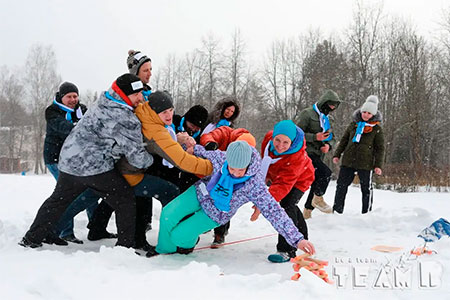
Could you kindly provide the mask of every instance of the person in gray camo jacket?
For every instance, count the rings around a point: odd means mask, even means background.
[[[59,162],[60,175],[54,192],[41,206],[32,225],[19,244],[25,247],[35,248],[41,246],[43,241],[52,244],[59,244],[59,237],[54,237],[50,240],[46,239],[65,210],[78,195],[90,188],[115,209],[118,238],[116,246],[135,247],[135,225],[136,211],[133,190],[113,164],[121,157],[125,156],[130,164],[138,168],[146,168],[152,164],[153,158],[144,147],[140,120],[134,115],[134,110],[142,99],[143,84],[139,78],[132,74],[124,74],[115,81],[109,90],[101,94],[98,100],[71,132],[65,141],[61,151]]]

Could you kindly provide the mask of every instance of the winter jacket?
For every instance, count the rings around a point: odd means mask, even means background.
[[[137,168],[146,168],[152,163],[153,159],[151,155],[145,150],[142,140],[141,124],[133,112],[133,108],[125,104],[118,103],[106,97],[106,92],[112,98],[123,102],[118,94],[111,89],[101,94],[97,102],[87,112],[68,136],[62,148],[58,168],[63,172],[76,176],[90,176],[104,173],[114,169],[114,164],[121,156],[125,156],[130,163]]]
[[[138,106],[136,110],[136,115],[142,123],[142,131],[146,148],[149,153],[155,154],[165,159],[171,164],[176,167],[187,172],[202,175],[210,175],[212,171],[212,164],[208,160],[196,157],[186,152],[179,143],[173,139],[156,112],[151,109],[147,102]],[[118,164],[119,169],[125,177],[129,183],[133,186],[139,183],[144,178],[144,172],[127,163],[124,158]]]
[[[314,180],[314,174],[315,170],[311,160],[306,153],[306,144],[305,142],[300,150],[295,153],[277,156],[275,155],[269,150],[269,156],[272,158],[282,158],[270,166],[267,173],[266,178],[270,183],[269,192],[279,203],[294,187],[305,193],[309,188]],[[261,155],[264,156],[264,151],[267,145],[273,137],[272,136],[273,131],[269,131],[264,137],[261,148]]]
[[[316,134],[322,132],[322,129],[320,125],[320,121],[318,113],[314,110],[312,104],[311,106],[301,111],[298,118],[297,125],[303,130],[305,134],[306,144],[307,148],[306,149],[308,155],[314,154],[318,156],[323,160],[324,154],[319,149],[326,144],[330,144],[330,151],[335,144],[334,136],[330,141],[316,141]],[[323,112],[324,105],[328,105],[331,100],[324,100],[320,99],[317,104],[320,111]],[[340,103],[339,99],[335,99],[331,102]],[[332,121],[330,116],[328,115],[331,124]]]
[[[225,151],[230,143],[236,141],[238,137],[245,133],[249,133],[249,131],[243,128],[234,129],[230,127],[226,126],[222,126],[210,132],[201,136],[200,140],[200,144],[204,146],[210,142],[218,143],[218,150]]]
[[[373,127],[371,132],[363,133],[359,143],[356,143],[352,141],[355,135],[357,126],[357,122],[363,121],[361,117],[361,113],[359,109],[353,113],[353,120],[346,129],[344,133],[333,156],[340,158],[343,152],[341,163],[342,166],[356,169],[371,170],[377,167],[382,168],[384,156],[384,134],[380,125],[376,125]],[[382,114],[379,112],[371,118],[368,122],[382,122]]]
[[[45,109],[46,128],[46,134],[44,144],[44,149],[43,153],[44,159],[45,164],[57,164],[59,160],[59,156],[61,151],[62,146],[65,140],[78,121],[80,120],[77,116],[76,112],[71,113],[72,121],[67,120],[66,117],[67,112],[62,110],[57,104],[53,103]],[[75,108],[75,112],[80,106],[83,115],[87,110],[85,105],[79,103]]]
[[[230,210],[227,212],[219,210],[214,204],[214,200],[210,196],[206,189],[207,185],[212,176],[205,177],[195,183],[198,200],[202,208],[208,216],[217,223],[222,225],[227,223],[241,206],[248,202],[252,202],[256,205],[263,215],[272,225],[293,247],[297,247],[299,241],[305,238],[297,229],[292,221],[276,201],[269,193],[265,183],[261,169],[261,159],[256,149],[252,148],[253,150],[251,160],[246,172],[245,176],[253,176],[247,180],[241,188],[234,190],[230,204]],[[212,162],[214,168],[213,173],[218,172],[222,167],[226,159],[225,152],[219,150],[213,151],[206,151],[203,146],[197,145],[194,148],[194,154],[208,159]]]

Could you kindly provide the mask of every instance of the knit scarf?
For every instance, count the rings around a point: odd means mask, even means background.
[[[222,119],[216,124],[216,128],[218,128],[222,126],[230,126],[231,124],[231,122],[226,119]]]
[[[180,124],[177,129],[178,129],[179,132],[186,132],[185,128],[184,127],[185,116],[184,118],[183,116],[180,122]],[[199,130],[192,135],[192,136],[194,139],[198,137],[200,134],[201,130]]]
[[[148,98],[152,92],[151,90],[143,90],[142,93],[145,101],[148,102]]]
[[[266,178],[268,170],[271,164],[273,164],[280,160],[283,157],[275,158],[271,158],[269,155],[269,147],[271,147],[271,143],[269,142],[266,146],[264,151],[264,155],[261,164],[261,169],[263,176],[263,178]]]
[[[83,113],[80,106],[76,110],[69,107],[55,100],[53,100],[53,103],[57,105],[60,109],[66,112],[66,114],[65,116],[66,120],[72,123],[73,123],[72,114],[73,113],[75,112],[77,118],[80,119],[82,118],[83,114]]]
[[[228,170],[228,163],[225,161],[220,171],[216,172],[211,178],[206,188],[214,202],[214,205],[220,210],[226,212],[230,211],[230,202],[232,198],[233,191],[242,186],[235,186],[246,181],[253,176],[245,176],[237,178],[230,174]]]
[[[165,125],[165,127],[169,133],[171,137],[174,141],[177,141],[177,137],[175,131],[175,127],[172,123],[171,125]],[[167,168],[172,168],[174,167],[170,162],[163,158],[162,163],[163,165],[169,167]]]
[[[357,122],[355,135],[352,140],[352,142],[357,143],[359,143],[363,133],[368,133],[372,131],[374,126],[378,124],[380,124],[380,122],[369,122],[359,121],[361,122]]]
[[[322,127],[322,132],[325,132],[331,128],[328,116],[319,111],[317,104],[316,102],[313,106],[313,108],[319,116],[320,123],[321,129]],[[332,139],[333,133],[332,135],[331,131],[327,139],[323,140],[324,141],[328,141]]]
[[[126,107],[132,110],[134,110],[133,107],[126,102],[121,100],[116,99],[110,95],[108,91],[105,91],[105,94],[104,94],[106,98],[121,105]]]

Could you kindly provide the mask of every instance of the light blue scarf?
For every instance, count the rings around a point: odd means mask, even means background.
[[[129,109],[134,110],[134,108],[126,103],[126,102],[122,100],[116,99],[110,95],[108,91],[106,91],[105,94],[104,94],[106,98],[123,106],[127,107]]]
[[[216,128],[218,128],[222,126],[230,126],[231,124],[231,122],[225,119],[221,119],[216,125]]]
[[[359,121],[358,123],[357,121],[357,126],[356,130],[355,135],[352,140],[352,142],[357,143],[359,143],[363,133],[364,133],[364,130],[365,126],[369,126],[372,127],[376,125],[377,124],[371,124],[363,121]]]
[[[185,116],[184,118],[183,116],[180,122],[180,125],[178,127],[178,131],[181,132],[186,132],[185,128],[184,127]],[[191,136],[195,139],[200,135],[200,130],[196,132]]]
[[[213,175],[210,181],[207,186],[207,190],[208,190],[211,197],[214,200],[214,204],[219,210],[227,212],[230,211],[230,203],[233,194],[234,186],[240,183],[243,183],[253,176],[245,176],[238,178],[231,175],[228,170],[228,164],[226,160],[220,171]],[[221,177],[217,181],[217,183],[215,179],[219,176]]]
[[[61,103],[56,101],[56,99],[52,102],[62,110],[66,112],[65,119],[73,124],[72,113],[76,112],[76,115],[78,119],[81,119],[83,115],[81,108],[82,107],[78,107],[76,111],[73,109]]]
[[[320,123],[321,129],[322,127],[322,132],[325,132],[331,128],[328,116],[319,111],[317,104],[316,102],[313,106],[313,108],[319,116]],[[324,141],[328,141],[332,139],[333,133],[332,135],[331,131],[327,139],[323,140]]]

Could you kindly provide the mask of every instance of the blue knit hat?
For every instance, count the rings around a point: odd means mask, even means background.
[[[227,149],[226,154],[226,158],[228,165],[232,168],[236,168],[241,169],[245,168],[249,165],[251,158],[252,154],[252,150],[248,143],[244,141],[237,141],[230,143]]]
[[[274,137],[280,134],[286,135],[292,142],[296,138],[297,132],[297,127],[293,121],[291,120],[285,120],[278,122],[274,127],[274,128],[272,136]]]

